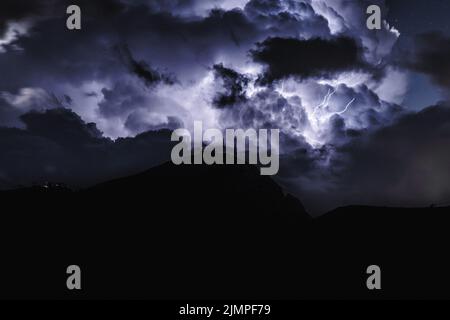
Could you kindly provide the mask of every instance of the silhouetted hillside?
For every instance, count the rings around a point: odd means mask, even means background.
[[[4,279],[0,289],[0,297],[69,298],[201,298],[205,299],[224,298],[234,299],[245,298],[412,298],[449,297],[447,289],[450,279],[446,272],[450,267],[446,254],[450,238],[448,208],[407,209],[363,207],[340,208],[318,219],[310,219],[300,201],[288,195],[269,177],[260,176],[257,168],[250,166],[177,166],[168,163],[137,175],[108,182],[80,191],[71,191],[60,185],[49,185],[0,193],[0,200],[8,210],[1,213],[1,240],[4,248],[1,269]],[[83,270],[83,290],[78,293],[65,290],[65,267],[77,263]],[[366,267],[377,263],[382,269],[382,292],[370,292],[365,288]]]
[[[91,196],[106,195],[107,198],[114,197],[127,197],[126,207],[131,206],[139,212],[142,208],[142,200],[147,199],[146,205],[155,208],[172,211],[177,215],[193,217],[217,216],[238,218],[244,220],[261,218],[267,215],[280,216],[293,216],[298,219],[304,219],[308,216],[300,201],[294,197],[284,194],[283,189],[267,176],[261,176],[258,168],[251,166],[232,166],[222,165],[212,166],[200,165],[178,166],[167,163],[140,174],[104,183],[83,191],[83,195]]]

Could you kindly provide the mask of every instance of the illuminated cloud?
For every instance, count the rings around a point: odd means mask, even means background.
[[[332,190],[337,199],[328,201],[327,205],[337,204],[351,180],[349,171],[355,158],[369,170],[374,164],[352,152],[365,139],[376,139],[376,133],[396,127],[411,111],[402,106],[410,75],[397,60],[396,49],[401,32],[384,20],[381,31],[366,29],[366,9],[369,4],[378,4],[386,11],[383,0],[272,0],[168,1],[132,0],[78,1],[83,10],[83,32],[68,32],[64,27],[64,20],[56,8],[64,7],[69,1],[44,0],[33,6],[16,5],[14,1],[0,2],[0,15],[2,19],[0,42],[0,117],[2,126],[26,128],[22,115],[34,110],[66,108],[76,113],[84,124],[94,123],[103,136],[94,138],[104,143],[138,140],[149,131],[184,127],[191,131],[194,121],[202,121],[204,128],[279,128],[282,163],[279,178],[307,201]],[[429,75],[445,89],[447,81],[444,72],[422,57],[444,58],[448,40],[429,36],[415,52],[417,56],[411,68]],[[59,114],[57,118],[65,121],[72,117]],[[360,180],[355,188],[367,189]],[[410,162],[420,161],[412,153]],[[133,161],[124,161],[127,165],[132,165]]]

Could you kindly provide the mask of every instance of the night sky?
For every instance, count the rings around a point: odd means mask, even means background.
[[[170,131],[181,127],[191,129],[195,120],[203,121],[205,128],[279,128],[281,132],[281,169],[275,179],[290,192],[299,197],[311,212],[320,213],[340,205],[359,204],[405,206],[424,206],[450,202],[450,112],[448,98],[450,87],[450,2],[445,0],[354,0],[249,0],[178,1],[174,0],[37,1],[3,0],[0,4],[0,187],[4,189],[46,181],[63,182],[75,187],[82,187],[149,168],[170,159]],[[371,4],[380,4],[386,22],[381,30],[367,30],[365,9]],[[76,3],[82,8],[82,30],[70,31],[66,28],[66,7]]]
[[[391,0],[386,2],[389,8],[387,12],[387,20],[401,30],[402,36],[399,40],[397,46],[408,51],[414,50],[414,40],[417,35],[429,32],[439,32],[450,37],[450,24],[448,21],[448,12],[450,12],[450,2],[443,0],[417,1],[397,0]],[[410,88],[404,103],[411,107],[420,109],[424,104],[432,104],[440,100],[441,92],[431,85],[428,78],[419,73],[411,75]]]

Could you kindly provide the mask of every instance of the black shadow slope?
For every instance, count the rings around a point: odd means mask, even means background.
[[[447,254],[449,218],[447,208],[407,209],[352,207],[339,209],[319,219],[310,219],[300,202],[294,197],[284,194],[281,188],[269,178],[260,176],[257,168],[249,166],[177,166],[165,164],[141,174],[108,182],[88,189],[75,192],[56,186],[30,188],[0,193],[2,203],[1,226],[2,256],[0,298],[114,298],[189,299],[290,298],[411,298],[450,297]],[[373,263],[382,267],[382,291],[376,292],[367,290],[365,269]],[[73,263],[82,268],[82,290],[74,293],[66,289],[66,268]]]

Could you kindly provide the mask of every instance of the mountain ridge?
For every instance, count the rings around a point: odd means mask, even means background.
[[[338,209],[312,220],[299,201],[288,195],[270,178],[260,176],[257,168],[244,166],[177,166],[166,164],[136,175],[110,181],[79,191],[69,191],[63,186],[50,185],[0,193],[0,200],[6,208],[0,216],[0,240],[3,245],[3,260],[0,270],[5,277],[0,290],[0,298],[75,298],[198,299],[253,299],[370,298],[450,298],[448,291],[450,262],[445,255],[450,239],[450,208],[420,208],[414,209],[352,206]],[[78,295],[65,290],[64,268],[72,264],[80,265],[86,277],[86,288]],[[373,264],[380,265],[383,272],[383,292],[368,291],[365,286],[366,268]]]

